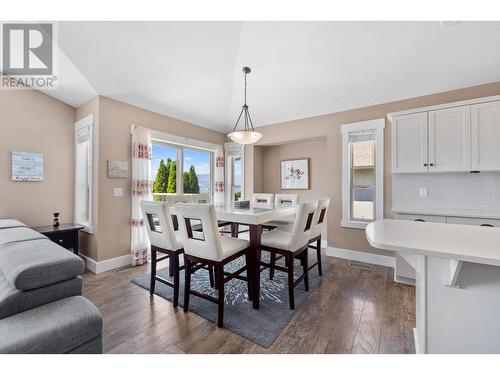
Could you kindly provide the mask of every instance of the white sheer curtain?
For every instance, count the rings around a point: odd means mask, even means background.
[[[225,189],[224,176],[224,152],[222,146],[217,145],[215,153],[215,160],[214,183],[214,203],[224,203],[224,193]]]
[[[140,205],[140,200],[152,200],[152,181],[150,180],[151,164],[151,142],[149,129],[141,127],[132,126],[132,197],[131,228],[131,258],[133,266],[144,264],[148,259],[149,240],[144,226],[145,224]]]

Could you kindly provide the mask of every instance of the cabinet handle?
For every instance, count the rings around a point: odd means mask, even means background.
[[[479,226],[486,227],[494,227],[494,225],[488,224],[482,224]]]
[[[430,166],[434,166],[434,164],[432,163],[430,163]]]
[[[425,168],[427,166],[429,165],[426,163],[424,163]]]
[[[425,222],[425,220],[423,219],[416,219],[413,221],[418,222]]]

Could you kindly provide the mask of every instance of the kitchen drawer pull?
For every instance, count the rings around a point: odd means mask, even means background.
[[[494,227],[494,225],[488,224],[482,224],[479,226],[486,227]]]
[[[423,219],[416,219],[413,221],[420,222],[427,222]]]
[[[425,168],[427,166],[429,165],[426,163],[424,163]]]

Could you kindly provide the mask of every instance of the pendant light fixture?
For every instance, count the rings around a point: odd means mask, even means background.
[[[260,133],[255,131],[248,109],[248,106],[246,102],[247,92],[247,76],[252,70],[248,67],[243,67],[244,79],[244,104],[240,113],[237,120],[232,132],[227,135],[233,141],[240,144],[252,144],[256,142],[261,139],[263,135]],[[244,128],[243,130],[237,130],[238,123],[243,116]]]

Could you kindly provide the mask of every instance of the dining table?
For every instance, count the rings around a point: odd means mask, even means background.
[[[247,226],[249,227],[250,252],[248,270],[247,276],[250,287],[249,299],[252,303],[254,309],[259,309],[260,301],[261,245],[261,238],[263,227],[268,222],[281,219],[288,216],[295,215],[297,210],[298,205],[289,203],[263,203],[259,202],[253,203],[251,201],[248,207],[238,207],[233,203],[224,203],[214,204],[217,220]],[[175,215],[175,207],[171,207],[171,214]],[[237,237],[237,232],[233,232],[232,235]]]

